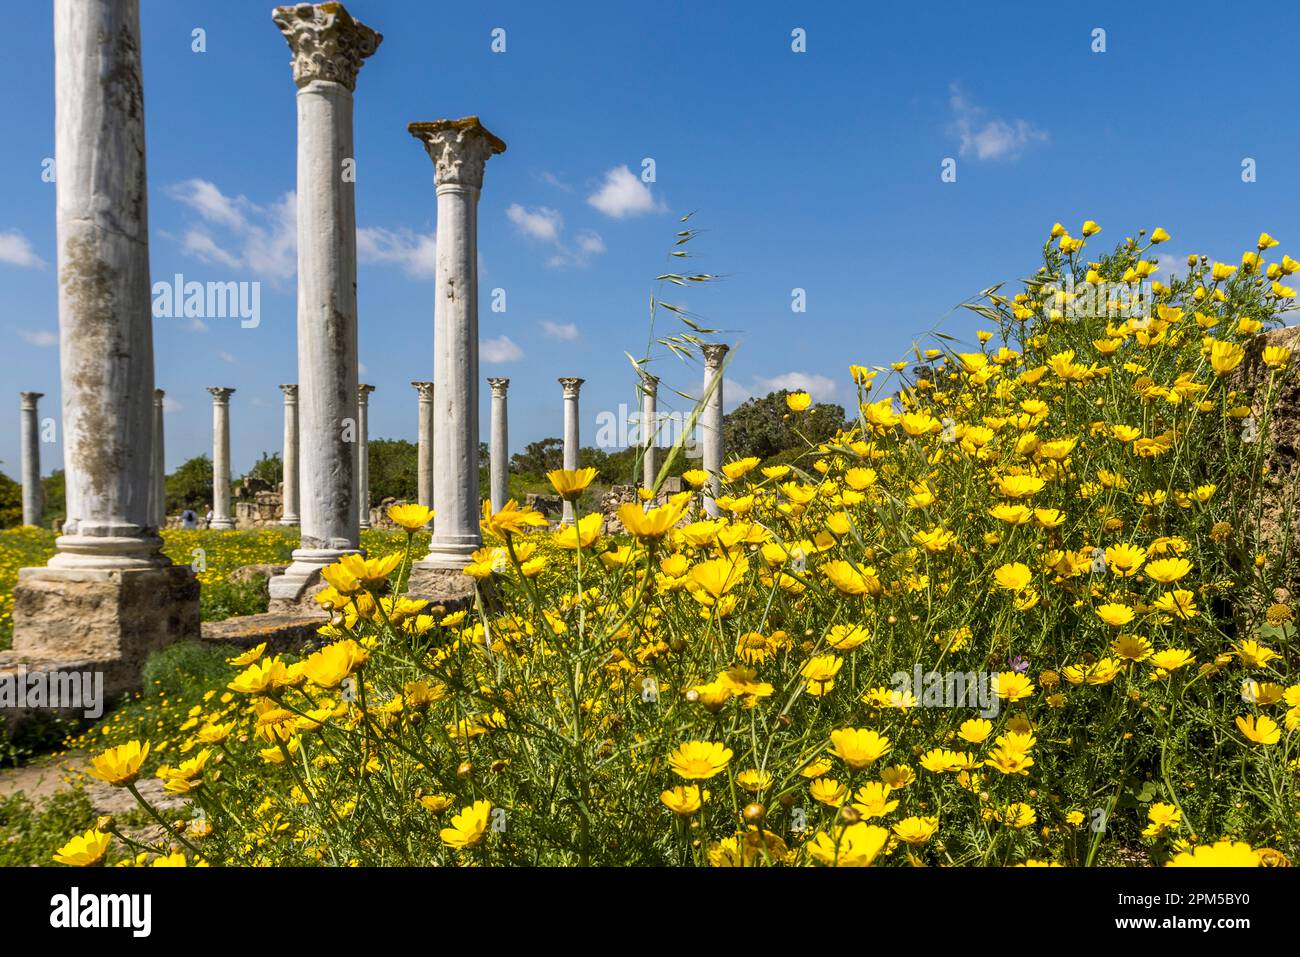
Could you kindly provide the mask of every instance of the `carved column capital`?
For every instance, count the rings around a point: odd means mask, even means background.
[[[453,120],[448,119],[429,122],[414,122],[408,125],[408,131],[424,145],[435,166],[435,186],[462,185],[482,189],[485,165],[490,156],[504,152],[507,145],[483,126],[477,116]]]
[[[411,385],[418,391],[420,399],[432,401],[435,395],[435,383],[431,381],[412,381]]]
[[[586,381],[582,378],[570,377],[562,377],[558,379],[563,389],[563,394],[565,398],[578,398],[580,387]]]
[[[317,80],[339,83],[352,92],[355,88],[356,78],[364,60],[375,52],[382,40],[381,34],[353,18],[339,2],[317,4],[302,3],[274,8],[272,18],[284,36],[293,54],[292,63],[294,82],[300,87]]]
[[[730,345],[719,343],[708,343],[700,345],[704,355],[705,363],[708,368],[715,369],[719,368],[722,364],[726,355],[730,348]]]
[[[497,377],[495,378],[489,377],[487,381],[491,389],[493,397],[505,397],[510,383],[510,379]]]
[[[233,388],[217,387],[209,387],[207,390],[213,397],[214,404],[227,404],[231,395],[237,390]]]

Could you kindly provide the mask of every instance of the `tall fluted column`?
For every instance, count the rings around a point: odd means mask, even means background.
[[[579,390],[585,379],[571,377],[563,377],[558,380],[563,390],[564,412],[563,466],[567,470],[577,470],[579,462],[580,435],[579,422]],[[573,523],[574,511],[572,502],[566,498],[563,504],[562,524]]]
[[[277,7],[272,15],[292,51],[293,78],[297,87],[297,206],[298,252],[297,323],[300,449],[300,544],[286,573],[271,581],[271,598],[295,600],[318,578],[319,569],[360,547],[356,449],[346,422],[357,415],[358,360],[357,356],[356,231],[354,177],[345,174],[355,161],[353,134],[353,93],[359,69],[380,44],[382,35],[352,18],[340,3],[305,4]]]
[[[161,530],[166,524],[165,454],[164,390],[155,389],[153,400],[153,462],[152,513],[154,526]]]
[[[420,564],[427,568],[462,569],[481,543],[480,519],[478,399],[479,395],[478,342],[477,207],[487,159],[505,150],[505,144],[484,128],[476,116],[461,119],[409,124],[408,131],[423,143],[435,166],[437,205],[435,296],[434,315],[434,376],[437,386],[435,397],[434,493],[437,511],[430,551]]]
[[[40,479],[40,464],[38,402],[44,393],[24,392],[20,394],[21,487],[22,521],[24,525],[39,525],[43,508],[43,492]]]
[[[659,378],[640,370],[640,390],[642,398],[642,407],[640,421],[640,436],[643,448],[643,486],[648,489],[654,487],[658,470],[658,447],[657,390]]]
[[[152,512],[154,366],[148,232],[144,104],[138,0],[54,0],[56,221],[61,391],[67,517],[48,567],[21,569],[14,593],[14,652],[30,660],[91,662],[105,678],[103,693],[112,696],[137,685],[145,655],[177,639],[199,637],[198,583],[189,566],[175,566],[164,556]]]
[[[508,500],[508,468],[509,464],[507,392],[510,380],[506,378],[488,378],[488,383],[491,389],[490,458],[490,503],[493,511],[499,511]]]
[[[709,473],[709,478],[704,488],[704,508],[709,515],[715,517],[720,513],[715,500],[719,493],[724,450],[723,445],[723,381],[722,372],[724,360],[729,348],[727,344],[703,344],[702,348],[705,360],[705,371],[703,387],[705,398],[700,420],[703,461],[703,469]]]
[[[360,512],[359,528],[370,528],[369,460],[368,455],[368,397],[375,390],[375,386],[361,383],[358,387],[357,438],[357,455],[358,499]]]
[[[434,464],[433,455],[435,428],[433,405],[435,394],[435,383],[427,381],[412,381],[412,386],[418,390],[418,454],[417,474],[418,480],[417,503],[429,508],[434,508]]]
[[[284,394],[284,431],[282,461],[282,517],[279,524],[291,526],[299,524],[299,445],[298,386],[294,384],[281,384],[280,388]]]
[[[236,390],[232,388],[211,387],[207,390],[213,395],[213,517],[210,528],[221,530],[229,530],[235,527],[231,506],[230,428],[229,417],[229,398]]]

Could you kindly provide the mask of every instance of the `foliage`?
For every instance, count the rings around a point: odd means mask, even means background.
[[[204,454],[187,460],[173,472],[165,477],[164,483],[168,515],[176,514],[186,509],[192,509],[201,517],[212,504],[213,488],[213,467],[211,459]]]
[[[783,453],[802,452],[812,445],[827,441],[845,426],[845,413],[842,406],[831,403],[816,403],[803,413],[794,414],[787,408],[786,397],[793,393],[789,390],[779,390],[761,398],[750,398],[724,417],[723,436],[724,448],[737,449],[766,461]]]
[[[390,497],[401,501],[414,502],[418,494],[418,445],[406,440],[374,439],[368,442],[370,495],[372,504],[377,504]]]

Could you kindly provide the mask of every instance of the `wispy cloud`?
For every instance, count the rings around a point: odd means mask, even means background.
[[[1018,158],[1029,145],[1048,141],[1048,134],[1025,119],[1005,119],[990,115],[987,109],[974,103],[961,89],[957,83],[950,86],[951,129],[960,139],[959,156],[979,160],[1013,160]]]
[[[815,401],[831,401],[837,392],[837,382],[831,378],[820,374],[793,371],[770,377],[754,376],[754,393],[765,395],[771,392],[784,390],[808,392]]]
[[[579,333],[575,323],[558,323],[547,320],[543,320],[540,325],[546,335],[551,338],[563,341],[574,341],[578,339]]]
[[[523,350],[506,335],[495,338],[480,341],[480,358],[486,363],[507,363],[522,360],[524,356]]]
[[[514,202],[506,209],[506,216],[524,234],[539,240],[553,242],[557,240],[563,228],[563,219],[559,211],[546,207],[529,208]]]
[[[235,270],[245,270],[253,275],[278,282],[292,278],[296,271],[296,194],[292,191],[286,193],[278,200],[266,205],[260,205],[243,196],[228,196],[210,181],[193,178],[166,187],[165,194],[198,214],[200,221],[187,227],[181,239],[182,251],[202,262]]]
[[[625,164],[608,170],[601,188],[586,198],[588,203],[606,216],[618,219],[649,213],[661,212],[666,208],[654,196],[650,187],[632,172]]]
[[[36,254],[28,239],[20,232],[15,230],[0,233],[0,262],[24,268],[44,268],[46,264],[44,260]]]
[[[358,260],[363,263],[386,263],[399,265],[408,275],[419,278],[433,277],[436,272],[436,246],[435,235],[431,233],[418,233],[408,229],[390,230],[380,227],[364,227],[357,230],[357,242]]]
[[[53,347],[58,345],[59,338],[57,333],[49,330],[20,329],[17,334],[28,344],[39,347]]]

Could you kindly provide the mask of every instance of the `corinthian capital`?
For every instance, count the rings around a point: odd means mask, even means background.
[[[574,398],[578,397],[580,388],[585,381],[584,379],[573,377],[564,377],[557,379],[562,387],[564,398]]]
[[[435,166],[435,185],[451,184],[471,186],[477,189],[482,189],[485,165],[490,156],[504,152],[507,145],[484,127],[476,115],[460,119],[410,123],[407,131],[423,143]]]
[[[706,366],[711,369],[716,369],[720,367],[730,347],[726,344],[718,343],[700,344],[703,352]]]
[[[300,87],[314,80],[332,81],[354,90],[357,75],[365,59],[374,53],[382,40],[381,34],[354,19],[339,2],[327,2],[318,4],[302,3],[274,8],[272,15],[274,21],[285,37],[293,54],[292,62],[294,81]]]

